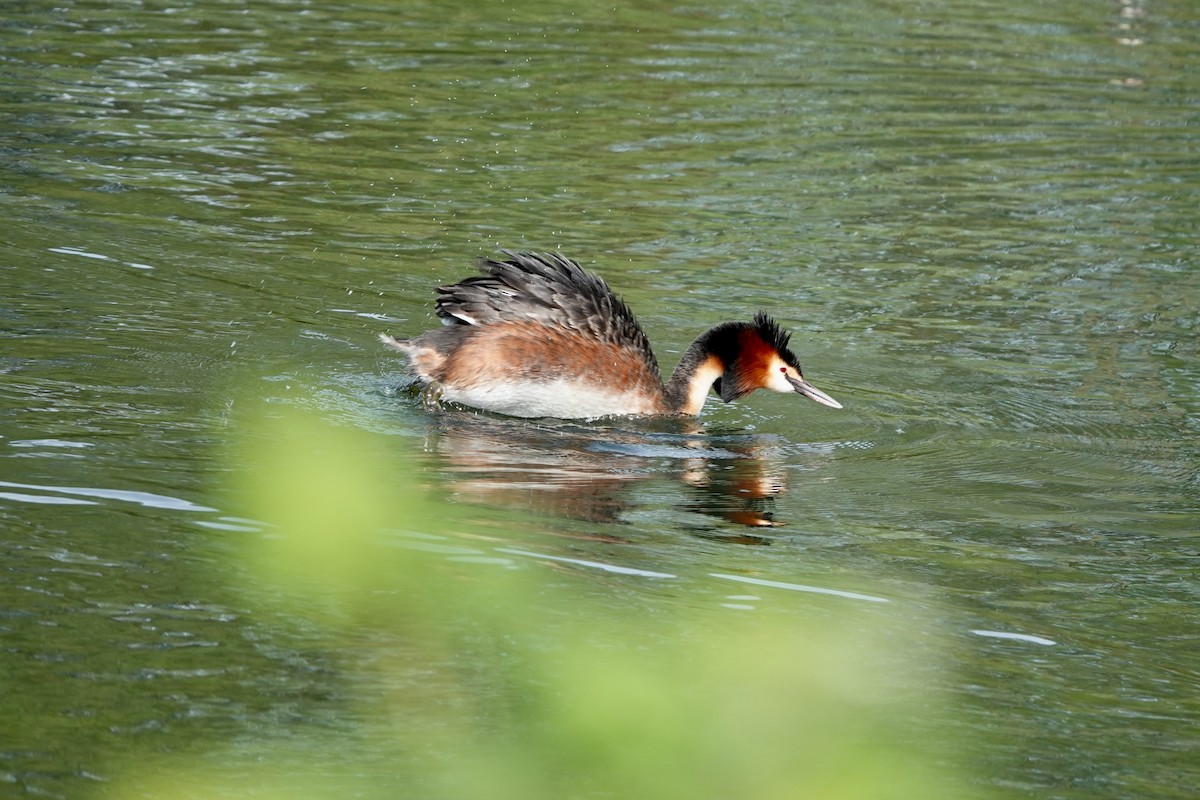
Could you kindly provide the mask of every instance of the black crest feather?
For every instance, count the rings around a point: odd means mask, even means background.
[[[782,359],[789,365],[799,369],[798,360],[789,348],[791,334],[783,329],[776,320],[763,311],[758,311],[753,318],[753,324],[759,335],[764,341],[774,347],[779,353]]]

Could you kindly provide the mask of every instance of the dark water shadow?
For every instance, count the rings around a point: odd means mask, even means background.
[[[768,530],[785,523],[776,513],[776,501],[787,491],[788,459],[794,457],[794,448],[779,436],[707,428],[692,419],[609,419],[587,422],[544,419],[523,420],[446,407],[431,410],[424,448],[436,456],[455,496],[477,503],[599,523],[626,523],[631,512],[664,504],[677,511],[704,517],[719,524],[694,525],[699,535],[751,544],[767,544],[770,538],[746,529]]]

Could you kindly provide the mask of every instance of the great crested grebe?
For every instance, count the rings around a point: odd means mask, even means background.
[[[726,322],[706,330],[688,347],[668,382],[663,383],[657,361],[634,314],[601,278],[561,255],[502,251],[508,260],[482,260],[482,274],[437,289],[436,312],[445,326],[406,340],[380,334],[382,342],[408,355],[419,378],[443,400],[517,417],[593,418],[608,416],[699,415],[710,387],[727,403],[761,388],[786,393],[795,392],[828,407],[842,408],[837,401],[808,383],[787,343],[790,337],[769,315],[759,311],[750,322]]]

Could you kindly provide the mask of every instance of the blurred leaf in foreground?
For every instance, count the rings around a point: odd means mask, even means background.
[[[222,753],[184,771],[132,772],[116,793],[123,798],[277,797],[454,798],[672,798],[868,800],[982,796],[954,768],[936,721],[942,712],[912,677],[931,670],[897,649],[896,619],[853,608],[818,624],[798,614],[662,607],[649,614],[625,604],[631,590],[604,592],[594,575],[561,571],[535,561],[477,556],[494,552],[426,487],[421,472],[390,436],[385,444],[302,417],[275,420],[266,455],[241,453],[257,515],[272,526],[245,556],[283,613],[325,624],[331,648],[339,648],[356,687],[345,714],[354,721],[354,737],[333,736],[316,729],[258,744],[253,759]],[[493,528],[488,536],[519,541],[520,532]]]

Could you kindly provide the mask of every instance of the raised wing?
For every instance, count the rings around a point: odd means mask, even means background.
[[[629,307],[614,294],[603,279],[585,270],[575,262],[558,254],[539,254],[502,250],[508,260],[485,259],[480,263],[483,274],[437,289],[436,312],[445,324],[482,326],[533,322],[566,331],[637,354],[657,377],[660,373],[646,336]]]

